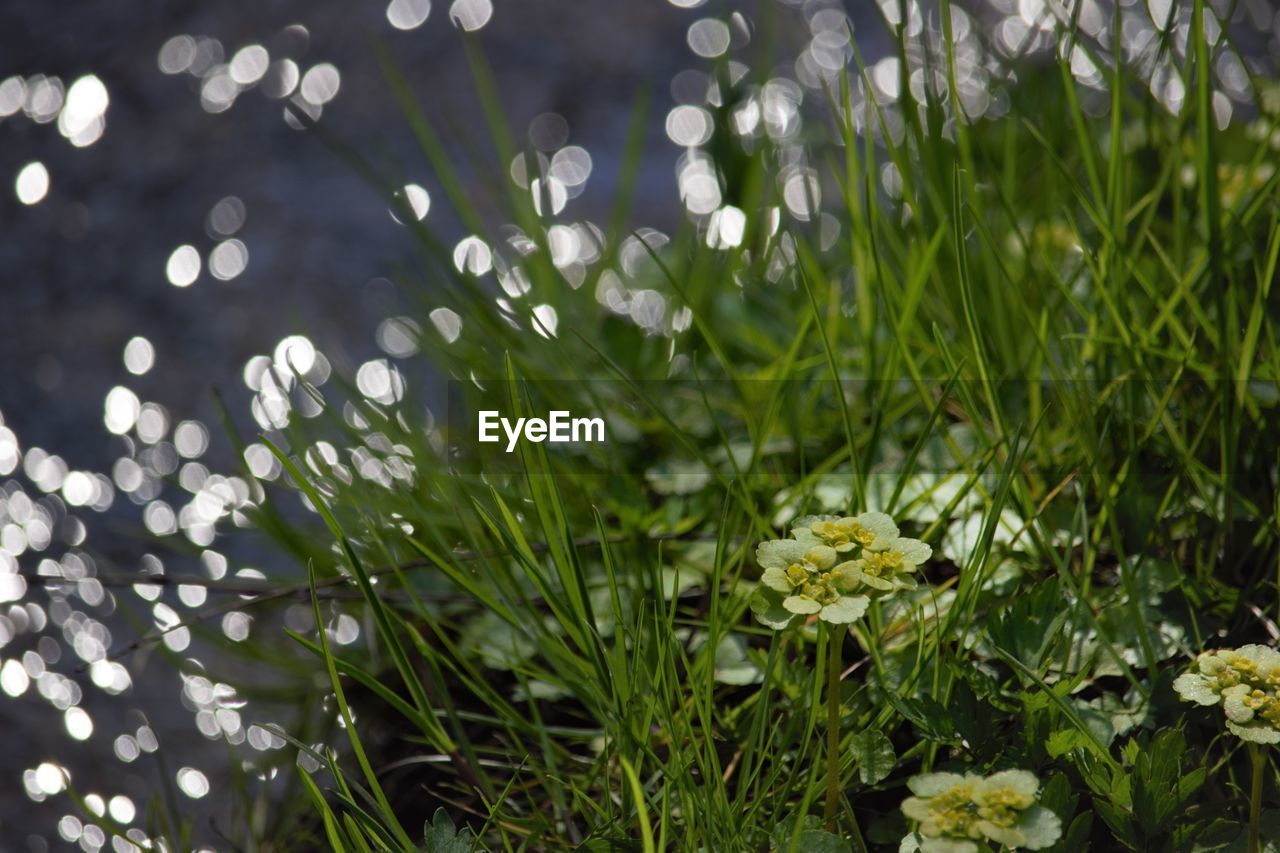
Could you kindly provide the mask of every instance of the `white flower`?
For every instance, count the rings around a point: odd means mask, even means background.
[[[879,544],[878,548],[865,550],[860,558],[851,562],[851,578],[854,582],[878,591],[887,592],[899,589],[914,589],[917,585],[915,578],[910,575],[933,555],[930,546],[918,540],[900,537],[895,537]]]
[[[792,533],[797,540],[817,542],[834,548],[841,553],[846,553],[859,547],[877,549],[898,536],[899,531],[893,519],[886,514],[878,512],[866,512],[857,516],[841,517],[830,515],[802,517],[795,522]]]
[[[1202,653],[1197,659],[1195,670],[1183,674],[1176,679],[1173,686],[1184,700],[1206,706],[1220,704],[1226,719],[1226,728],[1245,741],[1269,744],[1280,743],[1280,652],[1266,646],[1251,644],[1236,649]]]
[[[989,841],[1011,848],[1041,849],[1053,845],[1061,835],[1061,821],[1054,813],[1036,803],[1040,783],[1032,773],[1022,770],[1007,770],[985,777],[976,774],[934,773],[914,777],[907,783],[914,795],[903,802],[901,808],[906,816],[918,822],[917,849],[925,853],[977,853],[979,841]]]
[[[833,547],[794,540],[771,540],[760,544],[757,549],[757,560],[764,570],[760,581],[769,588],[785,595],[781,605],[789,613],[801,615],[818,614],[821,620],[835,624],[846,624],[860,618],[865,612],[869,602],[865,596],[844,594],[850,587],[848,563],[836,567],[837,552]]]

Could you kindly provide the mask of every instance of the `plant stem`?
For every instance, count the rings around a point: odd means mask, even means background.
[[[1249,816],[1248,853],[1260,853],[1260,821],[1262,792],[1267,758],[1265,748],[1261,745],[1250,743],[1248,747],[1251,763],[1252,772]]]
[[[841,647],[848,629],[845,625],[836,626],[826,625],[827,634],[827,733],[826,756],[827,762],[825,816],[827,832],[837,833],[840,794],[839,779],[839,728],[841,712],[840,693],[841,659]],[[854,814],[850,811],[849,818],[852,839],[855,851],[866,853],[867,848]]]
[[[839,795],[839,734],[840,702],[839,695],[841,663],[841,638],[836,628],[828,626],[827,685],[827,776],[825,814],[827,830],[832,833],[836,832]]]

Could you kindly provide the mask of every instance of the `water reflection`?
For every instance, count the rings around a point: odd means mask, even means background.
[[[50,181],[48,172],[45,166],[40,161],[34,161],[26,165],[19,171],[15,180],[15,191],[19,201],[26,205],[34,205],[41,201],[47,194]]]
[[[398,30],[412,30],[422,25],[426,20],[430,12],[431,6],[430,0],[391,0],[386,9],[386,17],[389,23]]]

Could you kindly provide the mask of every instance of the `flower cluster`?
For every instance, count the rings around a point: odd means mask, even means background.
[[[918,824],[915,848],[925,853],[978,853],[980,842],[990,842],[1010,848],[1041,849],[1055,844],[1061,835],[1061,821],[1053,812],[1036,802],[1040,781],[1026,770],[1006,770],[986,777],[977,774],[933,773],[915,776],[907,784],[913,794],[900,805],[903,813]]]
[[[1221,704],[1230,731],[1246,741],[1269,744],[1280,743],[1280,652],[1266,646],[1251,644],[1232,650],[1205,652],[1197,658],[1194,670],[1183,674],[1175,680],[1174,687],[1183,699],[1207,706]]]
[[[884,513],[868,512],[854,517],[810,516],[799,519],[791,530],[792,538],[762,542],[757,549],[757,560],[764,571],[760,580],[768,591],[752,605],[761,622],[776,628],[787,627],[797,615],[817,614],[821,620],[835,624],[849,624],[863,615],[872,597],[917,587],[912,573],[932,555],[931,547],[917,540],[901,537],[893,519]]]

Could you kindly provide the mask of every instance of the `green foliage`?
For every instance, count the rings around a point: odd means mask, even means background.
[[[771,835],[769,850],[773,853],[829,853],[851,853],[852,849],[848,842],[822,828],[821,823],[816,817],[808,816],[796,826],[779,825]]]
[[[879,730],[869,729],[854,736],[851,741],[851,748],[857,764],[859,778],[864,784],[873,785],[885,779],[893,770],[897,762],[892,741]]]
[[[1105,67],[1109,109],[1083,97],[1065,50],[1056,68],[1020,68],[1003,116],[944,122],[949,106],[904,84],[887,133],[871,102],[858,125],[845,105],[860,79],[857,66],[805,114],[802,135],[738,137],[726,122],[714,128],[744,232],[733,246],[709,237],[706,219],[686,221],[669,239],[625,226],[646,120],[639,103],[610,224],[575,287],[553,261],[551,227],[565,225],[505,183],[512,152],[494,87],[475,44],[471,56],[501,159],[487,164],[501,191],[464,190],[436,130],[386,56],[387,78],[460,220],[478,235],[500,234],[494,215],[516,224],[518,249],[491,237],[523,293],[496,307],[494,282],[457,269],[439,236],[413,224],[418,260],[398,282],[419,304],[421,363],[452,383],[447,413],[408,385],[402,401],[375,401],[350,385],[298,386],[322,400],[322,418],[296,418],[270,436],[287,476],[270,484],[254,520],[307,574],[319,626],[325,589],[368,626],[365,644],[339,648],[322,632],[295,632],[297,656],[324,666],[298,717],[337,726],[338,751],[301,776],[315,831],[336,849],[400,849],[421,820],[427,849],[860,850],[915,834],[899,810],[907,780],[927,774],[1024,770],[1043,784],[1022,828],[1055,851],[1235,849],[1248,808],[1247,760],[1216,719],[1178,702],[1171,685],[1196,650],[1263,639],[1276,616],[1279,307],[1272,294],[1280,248],[1276,178],[1246,179],[1231,197],[1217,185],[1219,168],[1252,170],[1271,155],[1264,138],[1216,125],[1200,71],[1218,49],[1196,41],[1182,111],[1170,114],[1130,66]],[[872,599],[847,631],[822,629],[763,583],[754,547],[808,514],[848,516],[883,511],[934,553],[915,588]],[[477,442],[470,414],[480,403],[516,418],[555,409],[608,417],[608,442],[566,448],[526,442],[513,449]],[[824,660],[835,645],[835,832],[814,817],[824,798]],[[787,171],[801,161],[820,166],[825,216],[800,216]],[[665,318],[646,327],[617,306],[643,292],[660,296]],[[382,193],[396,185],[349,146],[339,150]],[[458,334],[436,335],[430,313],[445,307],[461,320]],[[762,69],[742,80],[744,98],[768,81]],[[553,336],[533,306],[551,306],[559,322]],[[337,460],[313,450],[323,441],[343,449]],[[898,28],[901,55],[920,47]],[[300,498],[320,519],[292,512]]]
[[[474,846],[474,840],[468,828],[457,829],[443,808],[437,810],[431,821],[424,825],[424,844],[426,853],[470,853]]]

